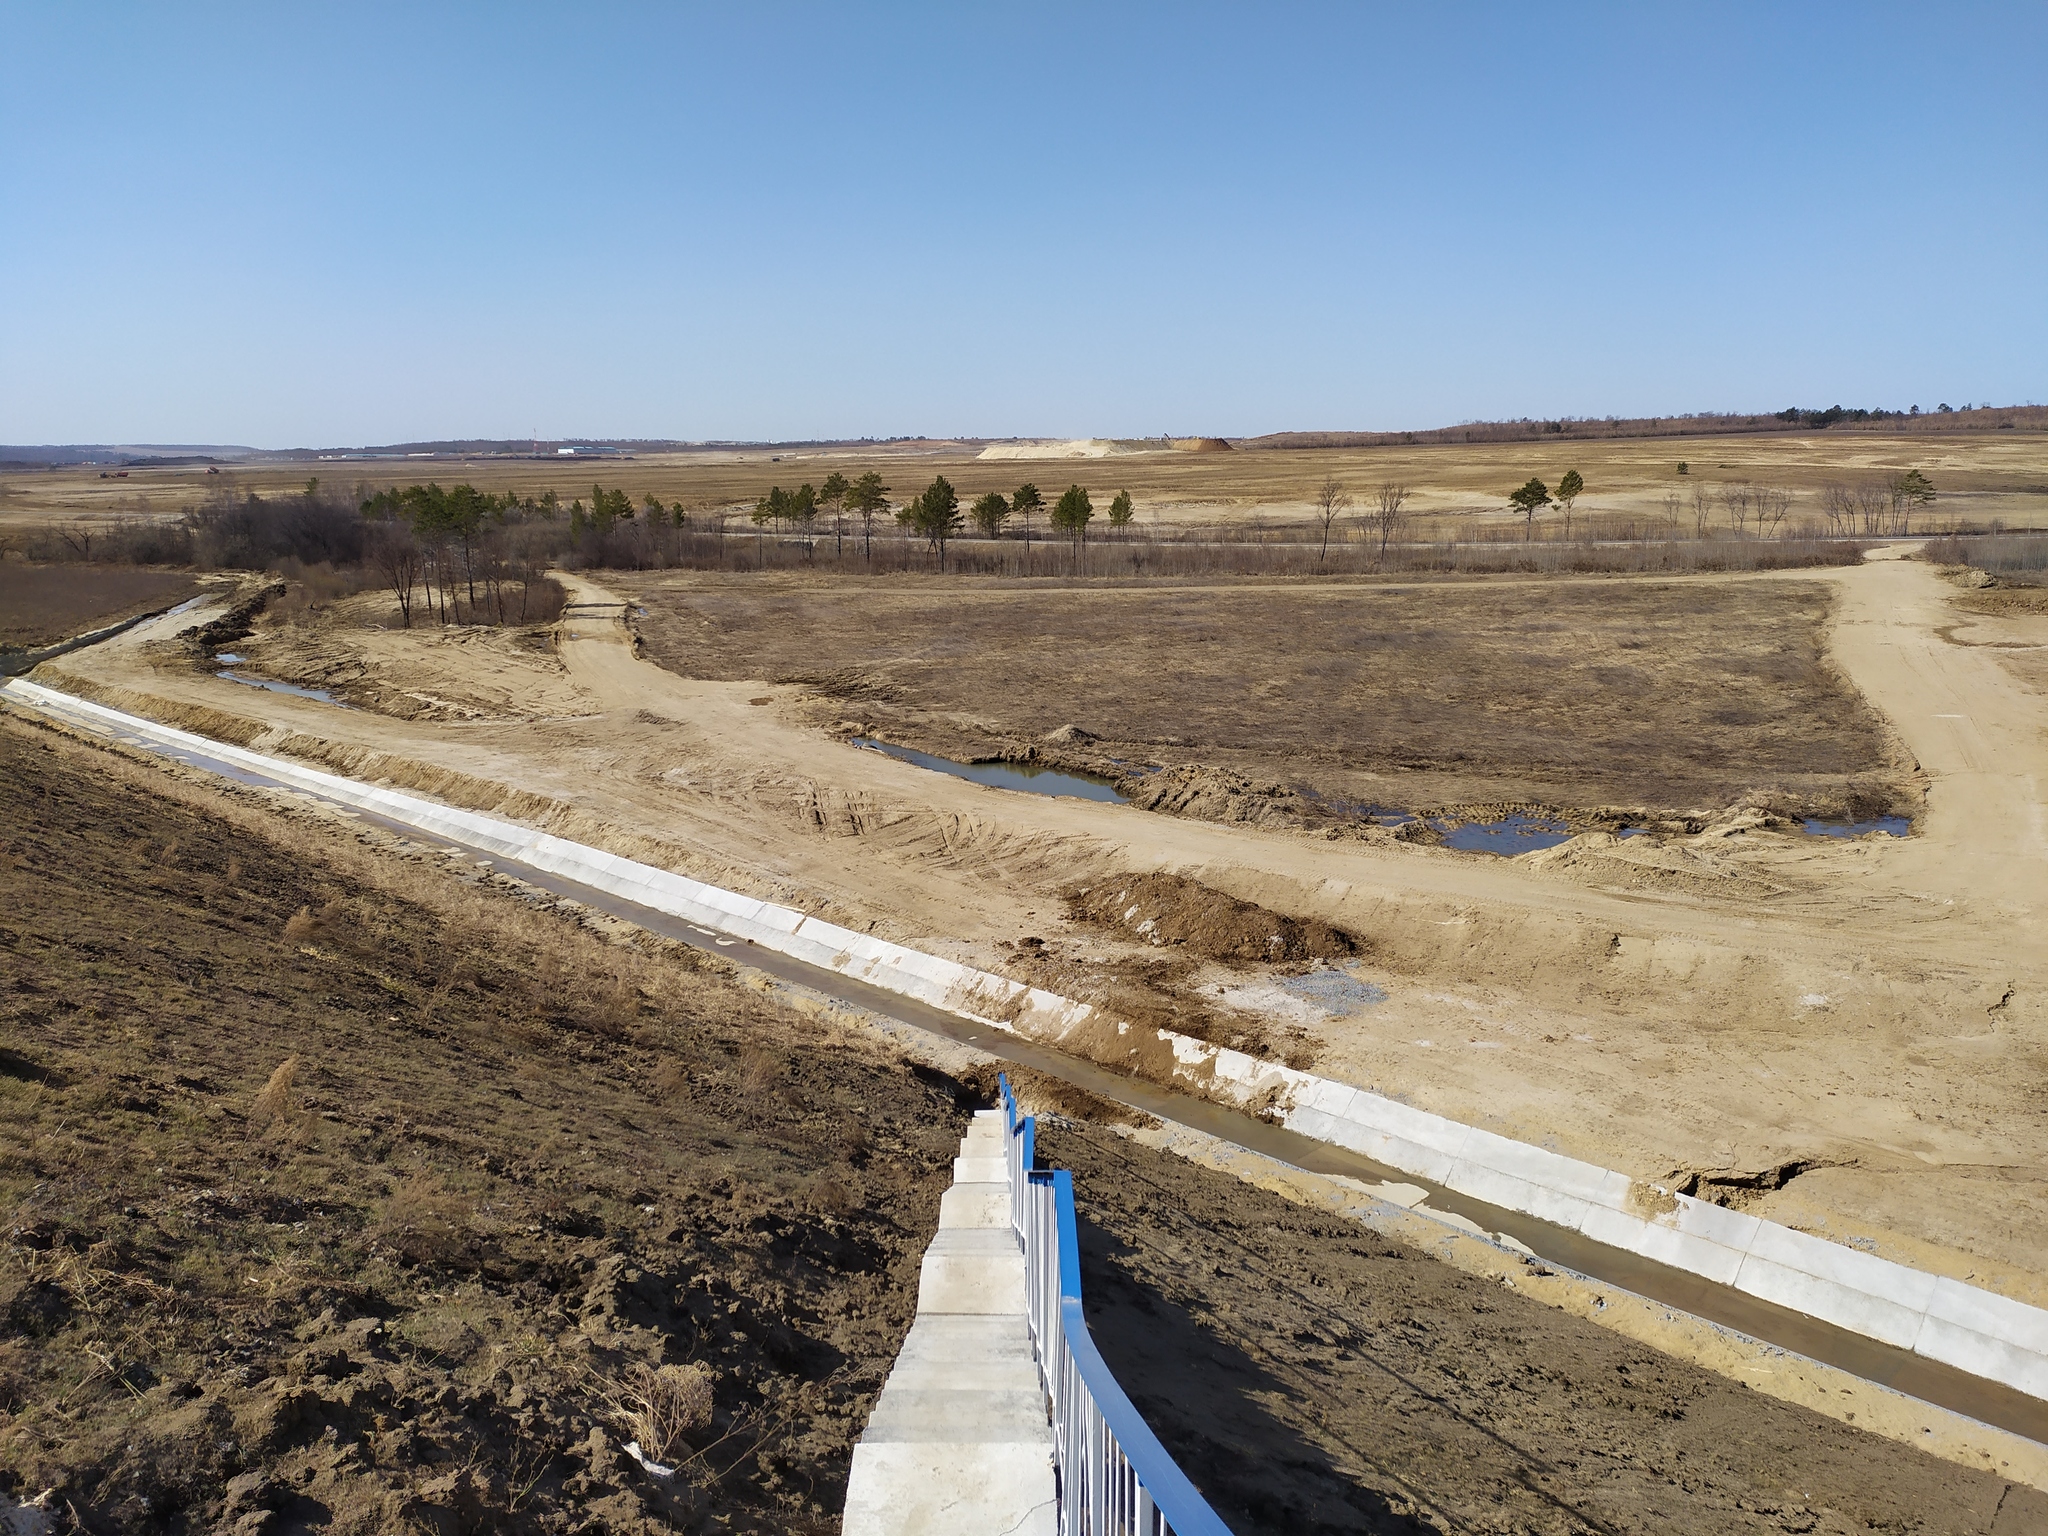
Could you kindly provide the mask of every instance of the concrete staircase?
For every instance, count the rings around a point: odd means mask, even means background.
[[[954,1185],[942,1196],[939,1230],[923,1258],[915,1320],[853,1457],[842,1530],[851,1536],[1056,1536],[1056,1516],[1051,1429],[1027,1328],[1024,1259],[1013,1228],[1001,1111],[978,1112],[954,1163]]]

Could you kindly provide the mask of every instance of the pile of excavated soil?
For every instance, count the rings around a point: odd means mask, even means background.
[[[1242,901],[1176,874],[1115,876],[1068,897],[1069,914],[1075,921],[1090,922],[1153,945],[1180,947],[1201,958],[1237,965],[1337,959],[1356,954],[1361,946],[1354,937],[1314,920],[1297,920]]]
[[[65,1528],[98,1532],[836,1531],[852,1446],[912,1317],[919,1267],[961,1128],[954,1083],[866,1053],[682,952],[645,953],[606,941],[554,911],[414,865],[1,721],[0,728],[0,1260],[0,1492],[49,1497]],[[625,1452],[632,1441],[676,1472],[657,1478]]]
[[[1967,1470],[1757,1393],[1489,1281],[1462,1273],[1370,1232],[1092,1126],[1040,1123],[1040,1161],[1074,1172],[1084,1301],[1094,1342],[1135,1405],[1236,1536],[1313,1536],[1341,1532],[1512,1532],[1546,1536],[1628,1531],[1690,1536],[1739,1531],[1814,1533],[1997,1533],[2048,1530],[2048,1496],[1981,1471]]]

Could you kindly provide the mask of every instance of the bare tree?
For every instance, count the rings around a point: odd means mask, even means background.
[[[1861,533],[1867,536],[1875,536],[1882,533],[1886,516],[1890,509],[1891,499],[1888,487],[1880,482],[1865,481],[1858,484],[1854,492],[1857,514]]]
[[[1766,538],[1776,537],[1793,501],[1792,493],[1784,488],[1766,485],[1754,487],[1752,509],[1758,536]]]
[[[1667,516],[1667,537],[1675,538],[1681,504],[1681,498],[1676,489],[1665,493],[1664,504]]]
[[[1691,488],[1691,501],[1694,514],[1696,539],[1703,540],[1707,538],[1714,492],[1706,482],[1695,480]]]
[[[1406,520],[1404,505],[1411,494],[1409,486],[1384,481],[1375,492],[1373,505],[1365,514],[1363,520],[1367,528],[1378,535],[1378,553],[1375,569],[1383,567],[1389,543],[1401,530]]]
[[[369,551],[372,562],[396,597],[401,611],[402,627],[409,628],[414,588],[419,584],[422,573],[421,552],[409,529],[399,523],[393,522],[375,526],[369,541]]]
[[[1721,489],[1719,496],[1722,505],[1738,538],[1745,536],[1752,507],[1753,487],[1747,482],[1732,482]]]
[[[1314,493],[1313,502],[1316,516],[1321,526],[1321,548],[1318,561],[1319,567],[1326,556],[1331,529],[1337,518],[1352,505],[1352,499],[1342,484],[1333,477],[1327,477]]]
[[[1820,494],[1820,507],[1827,520],[1830,535],[1838,535],[1855,532],[1855,496],[1849,486],[1839,481],[1829,481],[1822,486]]]

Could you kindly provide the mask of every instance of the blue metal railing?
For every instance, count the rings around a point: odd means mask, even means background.
[[[1082,1312],[1079,1257],[1071,1174],[1035,1169],[1035,1117],[1020,1117],[1006,1074],[999,1079],[1007,1132],[1005,1142],[1014,1224],[1025,1255],[1029,1325],[1041,1378],[1050,1405],[1058,1492],[1060,1536],[1231,1536],[1228,1529],[1159,1442],[1116,1381],[1094,1345]]]

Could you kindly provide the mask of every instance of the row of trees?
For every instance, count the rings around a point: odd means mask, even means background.
[[[1854,485],[1832,481],[1823,485],[1818,502],[1832,532],[1898,536],[1908,534],[1913,514],[1923,511],[1937,499],[1936,488],[1917,467],[1880,481],[1866,481]]]
[[[1033,515],[1047,511],[1043,494],[1029,481],[1010,496],[990,490],[963,510],[959,491],[943,476],[937,476],[927,488],[894,511],[894,520],[913,536],[923,539],[943,565],[947,543],[971,526],[986,539],[1007,537],[1013,518],[1028,548]],[[874,524],[891,507],[888,488],[872,470],[851,483],[835,471],[817,489],[807,482],[790,492],[776,485],[757,502],[751,517],[758,530],[770,526],[797,531],[808,548],[820,515],[827,512],[842,555],[850,515],[858,521],[859,536],[871,560]],[[1084,545],[1095,508],[1087,490],[1076,483],[1063,492],[1051,507],[1047,518],[1055,533]],[[1119,491],[1110,503],[1106,519],[1115,529],[1130,525],[1135,507],[1128,491]]]

